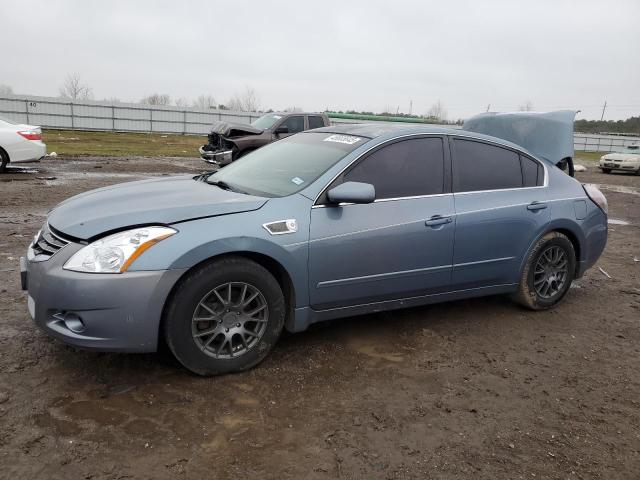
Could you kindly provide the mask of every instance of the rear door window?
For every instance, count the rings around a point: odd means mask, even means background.
[[[463,192],[517,188],[521,188],[523,184],[522,172],[519,154],[508,149],[476,141],[459,139],[454,139],[454,161],[453,165],[454,185],[454,192]]]
[[[320,116],[308,116],[308,119],[309,129],[313,129],[323,127],[325,126],[323,118]]]
[[[383,147],[369,155],[360,161],[343,176],[343,182],[352,181],[374,184],[377,199],[382,199],[439,194],[444,193],[444,162],[443,139],[438,138],[419,138],[400,141]]]

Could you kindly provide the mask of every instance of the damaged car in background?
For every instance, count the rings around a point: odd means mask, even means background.
[[[232,123],[224,121],[215,122],[208,136],[208,143],[200,147],[199,151],[202,159],[208,163],[220,166],[224,166],[254,150],[272,142],[299,132],[316,128],[330,126],[329,118],[324,114],[291,112],[293,113],[270,113],[262,116],[250,124]]]

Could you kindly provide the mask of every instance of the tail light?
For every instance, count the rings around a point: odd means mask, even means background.
[[[42,140],[42,136],[41,132],[35,131],[18,131],[17,133],[24,138],[28,140]]]
[[[608,214],[608,203],[603,193],[598,189],[596,185],[592,184],[583,184],[583,188],[588,196],[605,214]]]

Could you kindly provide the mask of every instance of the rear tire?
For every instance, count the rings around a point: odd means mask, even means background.
[[[526,307],[533,310],[543,310],[553,307],[563,299],[569,289],[575,274],[576,264],[575,250],[570,240],[564,235],[558,232],[550,232],[539,240],[530,253],[522,273],[517,293],[514,296],[514,300]]]
[[[9,161],[8,155],[1,148],[0,150],[0,173],[2,173],[6,172],[6,168]]]
[[[163,320],[163,330],[167,345],[180,363],[195,374],[206,376],[243,371],[251,368],[261,362],[273,348],[283,329],[285,314],[285,303],[282,291],[276,279],[263,266],[241,257],[227,257],[204,265],[189,273],[180,283],[171,296]]]

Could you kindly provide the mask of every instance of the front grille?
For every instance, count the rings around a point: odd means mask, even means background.
[[[39,234],[32,244],[32,249],[35,256],[34,260],[39,261],[43,261],[48,259],[70,242],[52,231],[47,223],[45,223]]]

